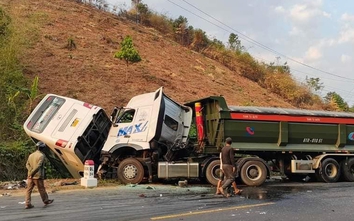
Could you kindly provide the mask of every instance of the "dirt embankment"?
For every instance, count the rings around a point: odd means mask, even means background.
[[[31,33],[36,33],[37,39],[24,53],[21,60],[25,68],[25,74],[30,80],[39,75],[39,88],[41,94],[53,93],[75,98],[103,107],[110,112],[114,106],[125,106],[130,98],[141,93],[152,92],[163,86],[167,95],[179,102],[183,103],[209,96],[223,95],[229,105],[243,105],[285,107],[292,108],[290,104],[278,96],[261,87],[256,83],[241,76],[239,69],[231,70],[218,62],[178,44],[154,29],[139,25],[107,12],[100,11],[90,5],[80,4],[75,1],[61,0],[4,0],[6,7],[14,19],[23,22],[36,22]],[[120,49],[120,43],[127,34],[132,37],[134,45],[142,58],[141,62],[127,66],[125,62],[117,59],[112,55]],[[67,46],[69,41],[75,43],[75,48],[70,50]]]

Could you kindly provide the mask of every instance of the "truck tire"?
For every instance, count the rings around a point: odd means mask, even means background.
[[[241,179],[243,182],[245,184],[249,186],[257,186],[261,185],[265,182],[267,175],[267,171],[266,167],[263,163],[259,161],[255,161],[251,160],[252,161],[247,161],[243,166],[242,164],[241,173]]]
[[[331,158],[325,158],[321,163],[321,170],[316,170],[316,176],[318,180],[318,181],[322,181],[328,183],[330,183],[337,182],[340,177],[340,167],[338,163],[335,159]]]
[[[347,181],[352,182],[354,181],[354,158],[349,158],[348,161],[344,160],[341,163],[341,173],[343,180]]]
[[[128,184],[130,183],[132,184],[136,184],[141,183],[144,177],[144,169],[142,164],[137,159],[133,158],[125,158],[119,165],[117,171],[118,180],[124,184]]]
[[[213,185],[216,186],[220,178],[220,160],[215,160],[210,163],[209,164],[206,169],[205,176],[208,182]]]

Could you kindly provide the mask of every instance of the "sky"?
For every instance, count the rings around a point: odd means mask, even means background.
[[[281,65],[287,62],[294,78],[300,82],[305,82],[306,77],[311,78],[319,78],[324,87],[319,95],[324,96],[329,92],[337,92],[350,106],[354,105],[354,1],[334,0],[238,0],[220,0],[216,1],[200,0],[142,0],[142,3],[147,4],[149,9],[175,19],[182,15],[188,19],[188,24],[195,28],[199,28],[206,32],[209,38],[221,40],[226,44],[231,33],[235,33],[239,36],[241,43],[254,58],[262,62],[269,63],[273,62],[277,65]],[[121,8],[129,9],[131,5],[131,0],[106,0],[108,4],[117,6]]]

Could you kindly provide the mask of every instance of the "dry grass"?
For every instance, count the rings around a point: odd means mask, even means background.
[[[223,95],[229,104],[236,105],[250,104],[259,106],[294,107],[276,95],[261,87],[256,83],[241,76],[240,68],[231,70],[223,65],[198,53],[189,50],[170,40],[154,29],[144,27],[117,17],[111,14],[97,10],[87,5],[79,4],[74,1],[64,0],[35,0],[31,1],[21,0],[2,0],[6,8],[18,19],[36,18],[38,40],[27,50],[23,52],[21,60],[25,67],[25,74],[30,80],[39,75],[39,89],[42,94],[55,93],[75,98],[101,106],[110,111],[113,106],[124,106],[132,96],[146,92],[151,92],[164,85],[167,95],[181,102],[185,102],[212,95]],[[119,49],[119,44],[126,35],[132,36],[134,44],[143,60],[139,63],[127,67],[123,61],[113,58],[114,53]],[[76,47],[69,50],[67,46],[69,40],[75,43]],[[127,72],[129,80],[126,84],[124,78]]]

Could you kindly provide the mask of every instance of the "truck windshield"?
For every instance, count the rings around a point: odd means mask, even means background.
[[[116,124],[121,123],[128,123],[132,122],[134,117],[135,111],[134,109],[129,109],[121,108],[119,111],[117,117],[118,115],[116,122],[115,122]]]

